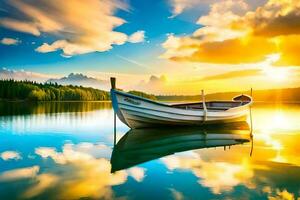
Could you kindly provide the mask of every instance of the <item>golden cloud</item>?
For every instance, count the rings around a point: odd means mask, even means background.
[[[275,65],[282,66],[292,65],[296,66],[300,66],[299,51],[300,53],[300,35],[290,35],[288,36],[284,36],[279,38],[279,43],[280,53],[281,58],[275,63]]]
[[[128,41],[128,37],[126,34],[113,30],[117,27],[125,23],[125,20],[119,17],[114,16],[115,11],[119,9],[128,10],[128,5],[118,0],[104,0],[100,1],[96,0],[80,1],[81,0],[67,1],[61,1],[57,0],[51,1],[38,1],[40,2],[9,0],[8,4],[16,9],[22,18],[14,18],[8,17],[0,19],[0,25],[6,28],[39,36],[42,33],[48,33],[60,38],[51,44],[45,43],[36,49],[36,51],[44,53],[60,50],[61,49],[63,51],[63,55],[68,56],[87,53],[96,51],[101,52],[111,49],[113,45],[121,45]],[[144,32],[139,32],[131,36],[132,37],[130,41],[139,42],[144,38]]]
[[[171,57],[170,60],[180,61],[184,61],[203,62],[207,63],[228,64],[253,63],[261,61],[265,59],[266,55],[272,54],[276,52],[276,45],[273,43],[261,37],[251,37],[247,38],[240,39],[240,38],[225,40],[226,41],[205,42],[201,44],[197,47],[199,49],[189,56],[181,57]],[[178,50],[184,49],[191,48],[195,49],[196,48],[193,44],[192,46],[181,46]]]
[[[134,167],[126,171],[124,170],[112,174],[110,161],[102,156],[98,159],[96,155],[109,151],[111,152],[111,148],[102,144],[95,144],[84,142],[86,143],[80,143],[76,145],[72,144],[65,144],[60,152],[54,148],[48,147],[40,147],[35,150],[36,154],[45,159],[50,157],[57,164],[61,165],[61,168],[67,168],[64,174],[49,174],[39,175],[36,179],[36,183],[24,193],[24,197],[33,197],[39,195],[47,188],[52,187],[56,190],[58,190],[59,198],[62,199],[77,199],[87,197],[94,199],[112,199],[114,196],[111,186],[118,185],[125,183],[128,176],[130,176],[140,183],[146,174],[144,168]]]
[[[250,26],[254,35],[261,35],[266,37],[270,37],[282,35],[300,34],[300,15],[299,8],[300,10],[300,5],[298,0],[285,0],[281,1],[273,0],[269,0],[266,4],[258,8],[254,11],[250,11],[241,18],[234,23],[241,24],[243,28],[245,25]]]
[[[271,200],[296,200],[295,196],[294,194],[289,192],[285,189],[284,189],[281,191],[280,189],[276,189],[274,192],[271,187],[264,187],[263,190],[263,192],[268,194],[268,199]],[[296,198],[299,200],[300,198],[300,197]],[[276,194],[271,194],[274,193]]]
[[[220,74],[209,76],[207,76],[201,79],[202,81],[215,80],[227,79],[234,78],[239,78],[243,77],[254,76],[262,74],[262,70],[256,69],[250,69],[248,70],[242,70],[232,71]]]
[[[223,162],[210,162],[202,160],[196,153],[196,156],[191,158],[189,157],[181,157],[173,155],[161,159],[166,166],[171,170],[178,169],[191,169],[196,176],[200,178],[199,181],[200,184],[211,189],[213,193],[218,194],[224,191],[229,191],[239,184],[243,184],[249,188],[253,188],[254,186],[251,180],[253,178],[254,174],[253,170],[247,160],[243,160],[240,164],[227,163]]]
[[[50,187],[52,187],[58,182],[59,178],[58,176],[51,174],[45,174],[47,173],[39,175],[35,178],[36,183],[37,184],[35,184],[26,190],[26,191],[23,195],[27,198],[31,198],[36,196],[40,194],[46,190]]]
[[[36,26],[32,23],[22,21],[14,19],[8,18],[3,18],[1,19],[0,20],[0,25],[4,27],[8,28],[12,30],[27,33],[29,33],[33,35],[38,36],[40,35],[40,32]]]
[[[299,39],[300,37],[300,6],[299,1],[293,0],[288,0],[280,1],[270,0],[265,4],[257,8],[253,11],[249,11],[249,8],[243,0],[234,3],[232,0],[227,0],[213,4],[208,15],[200,17],[197,23],[204,26],[197,30],[191,36],[177,37],[169,35],[167,40],[161,45],[167,50],[161,57],[176,61],[187,61],[207,63],[224,64],[257,63],[265,60],[267,55],[278,53],[281,57],[276,64],[283,66],[300,66],[300,62],[298,58],[298,54],[300,47]],[[235,8],[238,4],[240,9]]]

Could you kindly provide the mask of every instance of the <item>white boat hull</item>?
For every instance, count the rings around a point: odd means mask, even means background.
[[[171,106],[146,99],[133,95],[123,92],[115,90],[111,90],[111,96],[114,110],[121,121],[131,128],[140,128],[151,127],[176,125],[185,126],[197,126],[205,124],[224,123],[234,122],[241,121],[245,121],[249,112],[248,108],[251,102],[242,106],[234,107],[224,111],[213,111],[207,110],[206,113],[203,109],[201,110],[197,110],[177,108]]]

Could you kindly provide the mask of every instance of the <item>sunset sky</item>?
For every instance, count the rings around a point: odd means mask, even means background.
[[[138,89],[157,94],[199,94],[202,88],[208,93],[226,91],[248,90],[252,87],[256,90],[260,89],[277,88],[300,87],[300,0],[138,0],[82,0],[63,1],[55,0],[50,1],[20,0],[2,0],[0,4],[0,78],[12,77],[18,79],[45,81],[51,78],[60,78],[73,72],[82,74],[108,82],[110,76],[117,76],[118,86],[125,89]]]

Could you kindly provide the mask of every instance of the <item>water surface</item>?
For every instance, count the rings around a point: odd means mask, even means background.
[[[132,131],[118,120],[115,139],[113,129],[113,113],[110,103],[90,102],[91,103],[73,102],[57,103],[0,103],[0,199],[156,199],[268,199],[272,198],[285,199],[296,199],[300,197],[300,114],[300,106],[296,104],[277,105],[273,104],[258,104],[253,107],[253,139],[252,141],[247,126],[208,128],[204,129],[198,128],[185,129],[171,128],[160,130],[150,130]],[[113,151],[114,142],[118,143]]]

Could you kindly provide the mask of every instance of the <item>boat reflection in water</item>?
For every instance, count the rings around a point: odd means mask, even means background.
[[[228,146],[242,144],[251,141],[252,137],[250,129],[246,122],[238,122],[240,123],[235,123],[217,126],[191,127],[172,128],[148,129],[133,129],[127,132],[118,142],[114,147],[111,158],[111,173],[124,169],[152,160],[156,159],[179,152],[191,150],[207,148],[224,146],[224,150]]]

